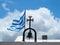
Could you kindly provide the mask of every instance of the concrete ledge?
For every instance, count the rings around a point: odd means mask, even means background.
[[[60,42],[0,42],[0,45],[60,45]]]

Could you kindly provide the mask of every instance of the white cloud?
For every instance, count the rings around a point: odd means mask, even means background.
[[[34,10],[26,10],[26,18],[27,20],[28,16],[32,16],[32,17],[34,20],[34,22],[32,22],[32,27],[37,31],[37,35],[38,37],[36,38],[40,39],[43,37],[41,36],[45,34],[48,35],[48,39],[60,39],[60,35],[59,37],[60,33],[60,19],[54,18],[54,17],[51,11],[47,8],[43,8],[45,7]],[[21,36],[22,37],[23,30],[19,31],[21,32],[8,31],[7,29],[11,24],[14,18],[15,19],[19,19],[20,17],[20,16],[24,13],[17,10],[16,10],[12,13],[13,12],[8,12],[8,13],[7,17],[6,17],[2,19],[0,19],[0,27],[1,31],[0,29],[0,34],[1,38],[0,36],[0,41],[11,41],[9,42],[14,41],[21,41],[22,40]],[[27,23],[28,24],[26,21],[26,27],[28,27]],[[57,19],[57,20],[56,21],[56,19]],[[19,35],[20,35],[20,36],[19,37]],[[19,40],[19,38],[20,38],[20,39]]]
[[[7,4],[5,2],[4,4],[3,2],[2,7],[5,9],[3,10],[10,11],[10,10],[11,9],[7,8]]]
[[[36,10],[28,10],[26,11],[26,18],[28,18],[29,15],[32,16],[33,19],[34,19],[34,22],[32,22],[32,26],[37,31],[37,35],[39,36],[37,37],[38,39],[42,39],[42,35],[43,35],[45,34],[48,35],[48,39],[60,39],[60,36],[57,36],[57,34],[59,35],[60,34],[60,31],[59,30],[60,30],[60,22],[59,21],[60,21],[60,19],[55,18],[50,10],[48,8],[44,8],[44,7]],[[26,25],[28,25],[26,24]],[[57,19],[57,20],[56,19]],[[57,37],[56,37],[57,36]]]
[[[4,41],[9,41],[7,42],[14,41],[15,40],[19,33],[13,31],[12,33],[12,31],[8,31],[7,28],[9,28],[11,26],[13,19],[17,19],[16,18],[18,19],[20,16],[21,14],[22,13],[17,10],[16,10],[12,13],[13,12],[8,12],[8,13],[7,17],[6,17],[2,19],[0,19],[0,34],[1,38],[0,36],[0,42],[1,40]]]

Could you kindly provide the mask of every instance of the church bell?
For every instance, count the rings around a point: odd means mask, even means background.
[[[31,39],[29,38],[33,38],[32,33],[33,32],[29,31],[27,37],[27,38]]]

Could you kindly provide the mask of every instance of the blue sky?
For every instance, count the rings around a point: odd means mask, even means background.
[[[22,11],[26,9],[34,9],[32,10],[37,9],[41,7],[45,7],[49,9],[53,12],[54,16],[60,18],[60,14],[59,16],[60,12],[60,0],[0,0],[0,18],[2,18],[6,16],[7,15],[7,11],[3,9],[2,4],[4,3],[8,4],[5,6],[10,9],[11,13],[12,12],[16,9],[20,11]]]

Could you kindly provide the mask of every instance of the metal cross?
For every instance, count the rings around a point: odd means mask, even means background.
[[[31,21],[32,21],[34,20],[30,18],[33,16],[29,16],[29,19],[26,20],[29,21],[29,28],[31,28]]]

